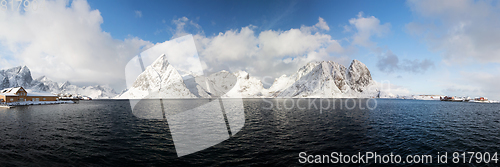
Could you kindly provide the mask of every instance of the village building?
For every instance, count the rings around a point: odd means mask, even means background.
[[[59,96],[45,93],[29,93],[22,87],[16,87],[14,88],[7,88],[0,91],[0,102],[6,102],[8,103],[13,102],[34,101],[57,101]]]

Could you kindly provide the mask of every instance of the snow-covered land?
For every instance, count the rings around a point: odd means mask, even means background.
[[[445,97],[442,95],[417,95],[419,96],[414,96],[414,99],[417,100],[440,100],[441,97]]]
[[[275,80],[273,84],[269,89],[265,89],[261,81],[254,77],[250,76],[247,72],[239,71],[232,73],[226,71],[222,71],[205,76],[190,74],[185,74],[181,76],[173,66],[169,64],[164,54],[157,59],[141,73],[137,77],[132,86],[115,98],[122,99],[165,98],[202,98],[219,97],[232,98],[236,97],[251,98],[317,98],[340,98],[349,97],[360,98],[375,97],[386,94],[390,94],[388,89],[383,89],[383,84],[375,82],[371,77],[370,71],[364,64],[357,60],[353,60],[349,68],[332,61],[321,61],[309,63],[290,76],[283,75]]]
[[[34,79],[32,77],[30,70],[27,66],[19,66],[4,70],[0,70],[0,90],[5,88],[16,87],[21,86],[34,92],[48,92],[54,94],[70,94],[74,96],[79,95],[86,96],[97,99],[98,98],[110,98],[116,96],[117,94],[112,88],[106,85],[85,86],[81,87],[74,85],[67,81],[61,84],[53,81],[44,76]]]

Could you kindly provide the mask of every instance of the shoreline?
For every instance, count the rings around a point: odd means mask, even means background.
[[[10,106],[20,106],[37,105],[41,105],[58,104],[72,104],[76,102],[70,101],[26,101],[24,102],[17,102],[5,103],[5,105]]]

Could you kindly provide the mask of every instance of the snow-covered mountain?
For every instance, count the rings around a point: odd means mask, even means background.
[[[197,97],[188,89],[183,81],[182,77],[174,67],[170,65],[164,54],[157,59],[140,74],[137,78],[130,89],[115,98],[122,99],[132,99],[155,98],[193,98]]]
[[[2,81],[0,85],[1,89],[5,88],[23,86],[31,86],[31,82],[33,81],[30,70],[27,66],[17,66],[19,67],[15,67],[8,69],[4,70],[0,70],[0,80]]]
[[[255,77],[251,77],[247,72],[242,71],[238,71],[238,72],[233,73],[237,78],[237,82],[236,84],[237,88],[237,92],[239,92],[240,93],[242,97],[252,98],[253,97],[266,97],[264,93],[268,92],[267,91],[263,86],[262,82],[256,78]]]
[[[290,76],[283,75],[277,79],[269,89],[265,89],[261,81],[251,76],[246,72],[240,71],[233,73],[222,71],[206,76],[199,76],[188,73],[181,76],[177,70],[166,61],[166,56],[162,55],[149,66],[136,79],[132,87],[115,98],[124,99],[160,98],[208,98],[221,96],[230,98],[235,97],[251,98],[258,97],[291,97],[295,98],[310,97],[321,97],[325,98],[346,97],[375,97],[378,93],[378,89],[371,88],[378,85],[372,80],[370,72],[364,64],[357,60],[353,60],[349,68],[332,61],[322,61],[309,63]]]
[[[241,71],[234,73],[223,71],[217,72],[206,76],[202,75],[197,75],[189,72],[182,77],[175,68],[167,62],[165,55],[162,55],[149,66],[139,75],[130,88],[115,98],[120,99],[132,99],[155,98],[212,98],[221,96],[224,97],[252,97],[261,95],[264,89],[260,80],[253,77],[250,77],[248,73]]]
[[[381,91],[381,97],[391,93],[382,88],[382,85],[372,80],[369,69],[364,64],[357,60],[353,60],[348,68],[335,62],[329,61],[324,61],[312,62],[307,64],[295,73],[289,76],[284,75],[276,79],[273,84],[269,89],[265,89],[261,81],[254,77],[250,76],[247,72],[239,71],[232,73],[226,71],[222,71],[205,76],[200,76],[186,72],[181,76],[177,70],[168,62],[165,55],[161,55],[137,77],[131,88],[122,91],[118,96],[113,89],[106,85],[85,86],[81,87],[72,84],[68,81],[60,84],[51,80],[44,76],[34,79],[32,77],[29,68],[25,66],[16,67],[4,70],[0,70],[0,89],[12,87],[22,86],[32,91],[39,92],[49,92],[57,94],[67,94],[88,96],[94,98],[107,98],[132,99],[155,98],[187,98],[236,97],[250,98],[267,97],[291,97],[295,98],[314,97],[332,98],[341,97],[376,97]]]
[[[116,92],[110,87],[106,85],[100,85],[79,87],[75,85],[71,85],[68,81],[65,82],[60,85],[56,82],[52,81],[44,76],[34,79],[32,77],[30,70],[27,66],[19,66],[4,70],[0,70],[0,89],[12,87],[16,87],[21,86],[30,91],[35,92],[48,92],[56,94],[63,94],[80,95],[87,96],[93,98],[110,98],[116,96]]]
[[[364,92],[371,86],[375,84],[368,69],[364,64],[357,60],[353,60],[348,69],[338,63],[330,61],[321,61],[309,63],[290,76],[283,75],[277,79],[269,89],[269,97],[292,97],[296,98],[305,97],[321,97],[325,98],[348,97],[369,97],[374,95],[376,91]]]
[[[330,61],[323,61],[319,62],[312,62],[301,68],[294,74],[288,77],[284,75],[277,79],[270,88],[270,96],[273,97],[342,97],[342,94],[349,90],[349,87],[345,80],[346,68],[340,64]]]

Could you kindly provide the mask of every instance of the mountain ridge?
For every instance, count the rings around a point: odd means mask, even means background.
[[[261,81],[244,71],[237,71],[233,73],[222,71],[205,76],[198,76],[190,75],[180,76],[176,69],[168,63],[164,56],[161,56],[145,69],[145,71],[139,75],[133,85],[115,98],[120,99],[128,99],[159,98],[159,96],[150,96],[151,93],[158,93],[162,87],[168,87],[165,85],[177,85],[177,88],[172,90],[169,94],[178,95],[174,98],[208,98],[219,97],[230,98],[234,97],[251,98],[307,98],[311,97],[330,98],[355,97],[375,97],[379,90],[370,88],[376,85],[366,65],[357,60],[353,60],[351,64],[348,68],[342,65],[332,61],[318,61],[308,63],[290,76],[283,75],[275,80],[269,89],[265,89]],[[171,79],[157,79],[160,75],[147,70],[149,67],[155,67],[159,69],[168,69],[172,76],[163,76]],[[172,98],[172,96],[162,96],[165,97]],[[139,94],[138,90],[143,90]]]

